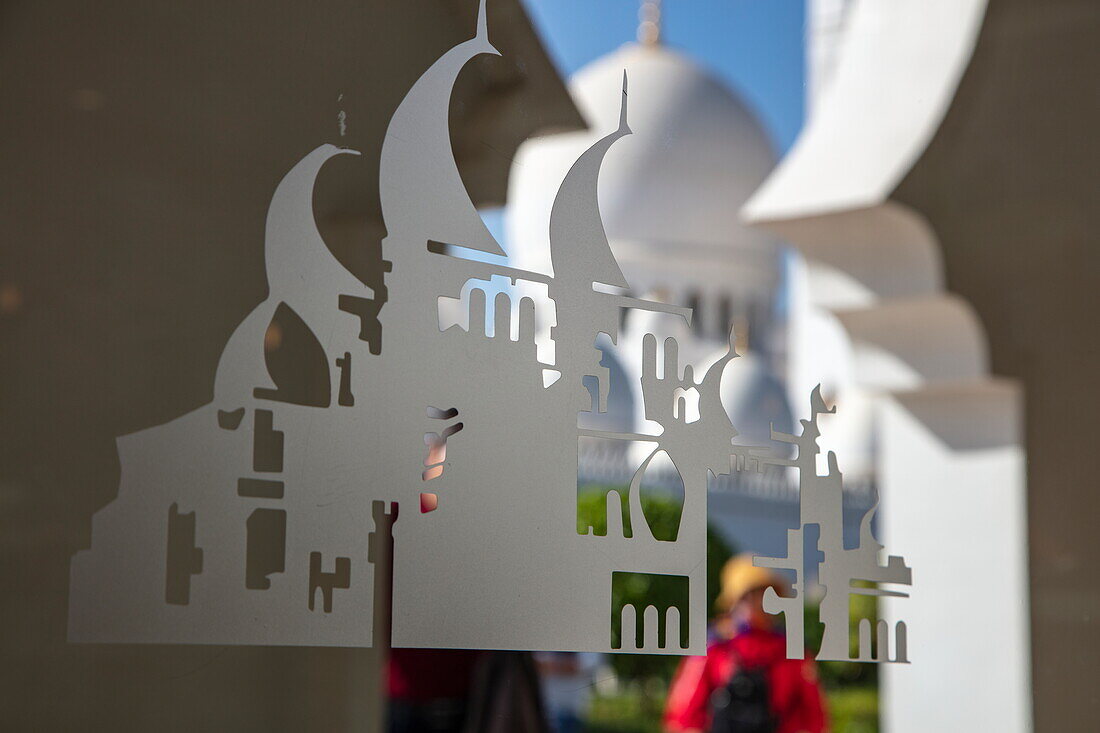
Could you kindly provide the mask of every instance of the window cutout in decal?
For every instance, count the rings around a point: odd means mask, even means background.
[[[286,559],[286,511],[260,508],[252,512],[247,521],[247,534],[245,587],[254,590],[268,590],[271,586],[270,575],[284,572]]]
[[[346,589],[350,587],[351,577],[351,559],[346,557],[335,557],[334,569],[331,573],[323,571],[322,552],[311,552],[309,558],[309,601],[308,605],[310,612],[315,610],[317,594],[320,593],[324,613],[331,613],[333,608],[335,589]]]
[[[177,504],[172,504],[169,508],[168,518],[166,563],[165,574],[165,601],[170,604],[187,605],[190,601],[190,593],[192,576],[202,573],[203,563],[203,550],[195,546],[195,534],[196,518],[194,512],[183,514],[179,513]]]
[[[271,322],[279,335],[277,345],[264,349],[265,359],[270,376],[275,385],[275,389],[256,387],[254,391],[255,398],[315,407],[327,407],[330,403],[330,388],[328,362],[325,352],[315,334],[294,309],[285,303],[280,303],[276,309]]]

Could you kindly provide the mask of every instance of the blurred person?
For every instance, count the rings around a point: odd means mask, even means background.
[[[388,732],[393,733],[462,733],[467,718],[476,667],[484,653],[470,650],[391,649],[387,664]]]
[[[671,683],[664,719],[665,731],[680,733],[694,731],[716,733],[823,733],[828,730],[822,693],[812,660],[787,660],[785,635],[776,629],[773,617],[764,612],[762,602],[766,589],[773,586],[781,595],[785,583],[769,569],[753,567],[751,555],[741,554],[728,561],[721,572],[721,591],[716,603],[719,616],[705,657],[685,657]]]
[[[582,730],[582,716],[588,704],[595,673],[601,655],[592,653],[552,652],[536,652],[535,659],[539,673],[543,701],[551,728],[556,733],[576,733]]]
[[[388,733],[548,733],[533,659],[529,652],[397,648],[391,650],[387,663]]]
[[[531,652],[509,651],[489,651],[484,653],[475,670],[470,709],[466,722],[465,733],[549,733],[541,696],[535,662]]]

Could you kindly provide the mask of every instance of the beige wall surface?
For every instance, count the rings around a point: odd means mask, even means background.
[[[1035,729],[1039,731],[1078,730],[1100,714],[1100,591],[1095,582],[1100,543],[1095,521],[1100,512],[1096,463],[1100,401],[1100,349],[1096,321],[1100,308],[1100,251],[1096,240],[1100,227],[1100,166],[1100,106],[1095,95],[1100,82],[1100,5],[1090,0],[992,0],[972,61],[947,116],[924,156],[901,185],[895,197],[926,214],[943,244],[947,287],[972,302],[988,332],[993,373],[1021,379],[1025,396]]]
[[[69,557],[89,542],[90,516],[114,497],[120,480],[114,437],[172,419],[211,400],[217,359],[231,331],[264,295],[263,243],[267,203],[281,176],[305,153],[326,142],[358,148],[363,157],[334,162],[320,178],[313,207],[323,234],[338,258],[368,284],[379,272],[378,153],[389,116],[410,85],[443,51],[473,34],[477,4],[435,0],[244,3],[127,0],[112,3],[6,2],[0,9],[0,497],[0,728],[7,730],[369,730],[378,713],[378,654],[373,650],[71,645],[65,641]],[[464,72],[452,101],[452,133],[465,183],[478,203],[502,201],[510,159],[520,141],[541,130],[576,128],[582,123],[516,0],[489,0],[489,34],[504,56],[480,60]]]

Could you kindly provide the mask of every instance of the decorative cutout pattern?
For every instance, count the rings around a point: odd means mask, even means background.
[[[842,475],[838,468],[835,452],[828,453],[828,473],[821,475],[817,473],[819,414],[836,412],[826,407],[818,386],[811,395],[811,418],[801,421],[802,432],[799,436],[773,432],[773,439],[796,446],[796,455],[791,459],[761,458],[754,463],[758,471],[767,465],[792,466],[798,470],[800,482],[800,528],[788,530],[788,550],[785,558],[755,556],[753,564],[793,572],[796,579],[792,586],[794,597],[782,598],[771,588],[764,596],[764,608],[768,613],[785,615],[788,658],[804,658],[804,615],[806,576],[816,568],[819,581],[826,589],[818,612],[825,631],[817,660],[850,660],[849,617],[849,597],[853,594],[908,597],[908,592],[879,587],[883,585],[912,585],[912,572],[901,557],[891,555],[884,566],[878,562],[883,547],[872,535],[871,524],[878,502],[868,510],[862,521],[858,547],[844,548],[842,516]],[[885,620],[877,621],[877,645],[871,649],[871,620],[862,618],[859,628],[857,660],[862,661],[882,661],[907,662],[907,625],[899,621],[895,627],[895,654],[893,660],[888,656],[889,628]],[[809,529],[815,530],[811,536],[818,551],[811,559],[804,550]]]
[[[685,576],[614,572],[612,576],[613,597],[622,597],[625,587],[636,578],[647,580],[657,596],[676,599],[674,603],[646,605],[642,612],[642,618],[638,618],[638,609],[632,604],[626,603],[612,609],[611,647],[617,650],[653,653],[659,651],[678,651],[688,648],[690,622],[686,612],[689,602],[689,578]]]
[[[265,247],[269,295],[236,329],[222,353],[212,403],[163,425],[118,439],[122,476],[117,499],[94,517],[91,546],[72,561],[70,638],[81,641],[370,646],[374,629],[375,564],[393,557],[393,645],[427,647],[700,653],[705,650],[707,477],[768,465],[795,466],[803,475],[803,522],[819,524],[826,561],[821,576],[830,592],[821,610],[830,630],[819,658],[845,658],[847,593],[880,591],[850,586],[852,580],[909,583],[909,571],[896,557],[880,567],[867,521],[861,549],[839,547],[840,472],[817,478],[813,470],[819,397],[802,436],[773,436],[800,447],[796,460],[779,460],[763,447],[734,447],[735,430],[719,399],[721,375],[736,357],[732,330],[727,353],[710,365],[680,364],[676,339],[654,331],[638,345],[617,343],[626,312],[649,311],[690,326],[692,310],[626,296],[627,283],[609,247],[598,210],[597,182],[604,155],[629,132],[625,75],[619,124],[580,156],[560,184],[549,222],[552,275],[464,257],[469,252],[505,255],[478,215],[458,175],[446,122],[454,80],[472,57],[497,53],[488,40],[483,1],[475,37],[449,50],[415,83],[393,115],[379,161],[385,282],[372,291],[343,268],[323,243],[312,216],[313,183],[327,159],[355,152],[322,144],[293,167],[275,189],[268,214]],[[584,440],[611,444],[637,459],[631,484],[607,492],[608,532],[577,530],[577,450]],[[609,373],[597,342],[641,350],[644,367],[639,385],[647,427],[637,434],[578,427],[608,410]],[[659,471],[671,472],[683,498],[678,531],[655,538],[642,508],[641,489]],[[801,655],[801,597],[785,599],[768,596],[768,612],[786,614],[790,656]],[[667,587],[668,606],[614,601],[633,577]],[[760,563],[802,572],[802,528],[792,531],[788,558],[761,558]],[[873,650],[868,626],[860,657],[886,657],[885,631]],[[897,626],[894,657],[906,659],[905,626]],[[397,522],[399,506],[420,506]]]

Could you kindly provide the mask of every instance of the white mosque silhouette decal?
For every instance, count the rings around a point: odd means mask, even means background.
[[[828,476],[817,475],[817,415],[826,409],[817,391],[800,437],[773,432],[773,439],[796,445],[795,457],[731,444],[737,433],[719,399],[720,378],[736,357],[732,332],[726,354],[701,373],[678,363],[676,339],[645,335],[640,388],[649,432],[615,433],[578,427],[579,418],[606,410],[608,375],[595,342],[601,334],[616,342],[623,308],[656,311],[691,322],[691,310],[626,296],[627,283],[608,245],[597,205],[597,178],[605,153],[629,131],[625,74],[619,126],[580,155],[561,183],[550,216],[551,275],[462,256],[464,251],[505,255],[473,207],[455,165],[447,124],[452,87],[462,66],[479,54],[491,53],[483,1],[476,36],[444,53],[412,87],[389,123],[380,162],[386,284],[372,291],[336,262],[317,231],[312,210],[313,182],[327,159],[356,152],[324,144],[304,157],[277,186],[268,211],[265,248],[269,296],[235,329],[220,359],[213,402],[168,423],[117,439],[122,475],[117,499],[94,516],[91,548],[75,555],[71,571],[69,634],[72,641],[292,645],[371,646],[374,640],[377,563],[392,552],[392,646],[698,654],[705,652],[707,476],[774,465],[794,467],[801,475],[802,526],[790,532],[787,558],[757,558],[757,564],[794,571],[793,597],[765,596],[766,611],[785,614],[789,657],[803,656],[804,533],[809,525],[819,526],[825,638],[818,659],[849,659],[848,596],[853,593],[905,595],[876,584],[910,584],[911,572],[897,556],[882,565],[867,515],[858,548],[844,549],[841,520],[841,475],[830,452]],[[577,455],[581,439],[646,445],[623,504],[618,490],[607,493],[607,533],[577,531]],[[678,530],[670,540],[653,537],[640,497],[642,480],[657,458],[674,466],[684,490]],[[313,375],[275,369],[264,346],[271,322],[283,323],[284,338],[317,357]],[[614,587],[644,573],[669,587],[676,603],[613,607]],[[890,630],[880,621],[873,655],[870,622],[859,629],[858,659],[886,661]],[[906,661],[905,624],[897,624],[892,661]],[[547,339],[540,337],[536,313],[552,313]]]

